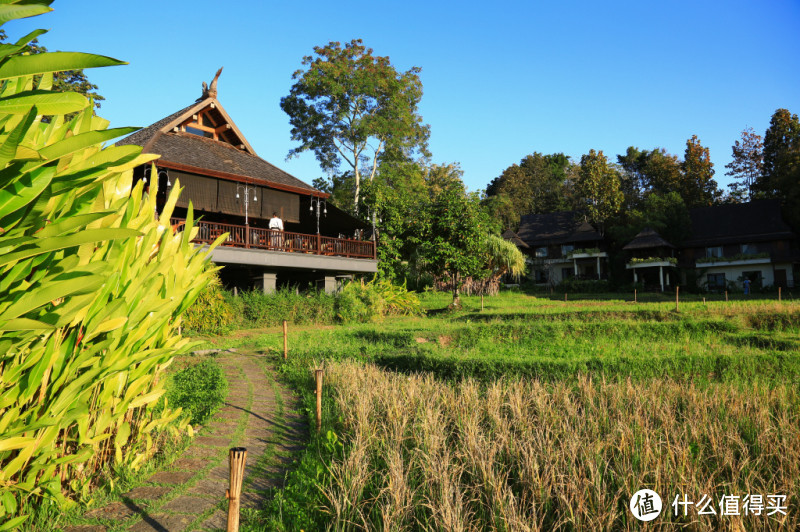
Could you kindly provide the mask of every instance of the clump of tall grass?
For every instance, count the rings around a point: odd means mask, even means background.
[[[341,417],[340,435],[345,451],[330,464],[328,479],[323,485],[324,507],[333,529],[428,530],[632,530],[640,527],[627,508],[631,495],[641,488],[651,488],[663,496],[664,510],[657,522],[699,530],[736,529],[799,529],[800,515],[797,510],[800,473],[800,395],[795,387],[714,383],[701,386],[668,380],[608,383],[583,377],[573,384],[503,379],[484,386],[469,379],[453,385],[440,382],[429,376],[403,376],[355,362],[330,363],[327,373],[337,411]],[[697,502],[705,493],[717,503],[722,495],[775,494],[787,496],[788,515],[732,516],[672,516],[671,501],[679,494]]]

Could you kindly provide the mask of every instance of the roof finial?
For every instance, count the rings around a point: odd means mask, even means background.
[[[217,98],[217,83],[220,75],[224,67],[221,67],[217,72],[210,85],[210,88],[204,81],[202,84],[203,89],[202,96],[197,100],[200,101],[209,98]]]

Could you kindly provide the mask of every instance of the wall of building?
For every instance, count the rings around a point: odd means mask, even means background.
[[[712,265],[706,266],[701,265],[698,271],[703,271],[703,275],[698,278],[698,283],[701,287],[706,286],[709,274],[715,274],[724,273],[726,282],[734,282],[739,289],[743,288],[742,282],[745,272],[761,272],[761,282],[762,286],[775,286],[774,270],[785,270],[786,274],[787,284],[790,287],[794,286],[794,280],[792,264],[786,263],[766,264],[755,264],[743,265],[721,266]]]

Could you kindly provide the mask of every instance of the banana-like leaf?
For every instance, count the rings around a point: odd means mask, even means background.
[[[111,229],[90,229],[77,233],[44,239],[29,238],[25,249],[12,253],[8,253],[0,257],[0,266],[20,260],[52,251],[73,247],[88,243],[141,236],[141,233],[133,229],[123,228],[115,228]]]
[[[89,106],[89,101],[80,94],[72,92],[58,92],[31,90],[0,99],[0,113],[17,114],[27,114],[34,105],[40,115],[61,115],[79,111]]]
[[[88,68],[124,65],[126,62],[105,56],[76,52],[51,52],[51,53],[15,56],[8,59],[0,65],[0,79],[6,79],[24,76],[28,76],[60,71],[77,70]],[[0,14],[0,20],[2,20],[2,14]]]
[[[88,147],[96,145],[103,142],[135,132],[140,128],[134,127],[126,127],[97,131],[92,131],[73,136],[41,149],[39,152],[42,157],[46,159],[55,159]]]
[[[29,4],[7,5],[0,5],[0,26],[10,21],[35,16],[52,11],[45,2],[44,5]]]

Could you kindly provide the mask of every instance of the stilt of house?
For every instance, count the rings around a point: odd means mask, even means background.
[[[659,278],[661,290],[663,293],[664,289],[664,277],[663,266],[659,266]]]
[[[599,255],[596,259],[596,263],[597,277],[599,281],[601,278],[601,271],[600,258]]]
[[[277,273],[263,273],[263,292],[266,294],[273,294],[276,290],[276,281]]]

